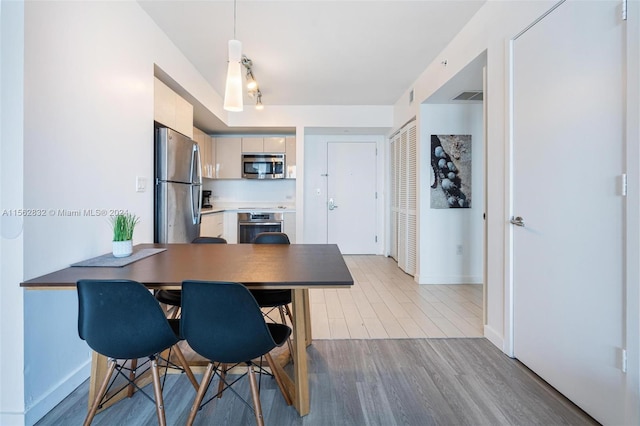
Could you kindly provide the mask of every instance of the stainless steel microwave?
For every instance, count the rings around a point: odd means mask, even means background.
[[[242,177],[250,179],[281,179],[285,178],[285,154],[281,153],[251,153],[251,154],[242,154]]]

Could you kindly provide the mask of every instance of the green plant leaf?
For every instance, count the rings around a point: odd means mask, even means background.
[[[113,227],[113,241],[125,241],[132,240],[134,229],[136,225],[139,221],[139,217],[134,214],[128,213],[120,214],[113,216],[111,220]]]

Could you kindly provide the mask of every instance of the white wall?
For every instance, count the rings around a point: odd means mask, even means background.
[[[235,205],[239,203],[246,203],[245,207],[259,206],[270,204],[274,206],[282,205],[291,206],[295,203],[296,189],[296,179],[290,179],[264,180],[238,179],[216,179],[218,180],[205,179],[203,185],[204,189],[212,190],[212,203],[220,205],[231,203]]]
[[[419,244],[418,275],[415,279],[421,284],[449,284],[482,283],[483,240],[483,223],[482,216],[484,209],[483,155],[484,143],[482,116],[482,104],[439,105],[425,104],[420,107],[421,124],[419,137],[420,149],[420,165]],[[471,207],[467,209],[430,209],[430,164],[431,136],[442,134],[471,135],[472,173],[471,186],[472,190]],[[462,254],[458,254],[458,246],[462,246]]]
[[[0,211],[22,208],[23,186],[23,92],[24,10],[23,3],[1,1],[0,6]],[[23,291],[18,285],[23,276],[23,238],[21,234],[22,224],[21,217],[1,215],[0,219],[0,394],[0,425],[21,424],[24,410],[23,355]]]

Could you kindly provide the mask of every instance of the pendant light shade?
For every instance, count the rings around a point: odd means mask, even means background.
[[[241,68],[242,46],[240,40],[229,40],[228,45],[228,57],[229,59],[224,101],[224,109],[228,111],[235,111],[233,112],[243,111],[243,86]]]

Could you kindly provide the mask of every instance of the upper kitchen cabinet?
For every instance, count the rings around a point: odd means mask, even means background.
[[[183,134],[193,139],[193,106],[154,76],[154,120],[159,123]]]
[[[282,153],[286,153],[286,148],[285,137],[266,137],[263,139],[264,147],[264,152]]]
[[[216,151],[216,177],[219,179],[241,179],[241,170],[242,142],[241,138],[233,137],[221,137],[219,138],[215,138],[214,143]]]
[[[286,153],[286,144],[285,137],[242,137],[242,153],[249,153],[264,152],[269,153]]]
[[[289,179],[296,179],[296,136],[288,136],[285,138],[286,152],[286,173],[285,177]]]
[[[207,174],[202,176],[204,177],[213,179],[217,177],[216,174],[216,157],[217,159],[216,150],[215,139],[210,136],[206,134],[203,134],[203,146],[205,147],[206,153],[203,161]]]
[[[202,177],[212,179],[216,178],[215,172],[216,156],[215,147],[213,138],[194,126],[193,131],[193,140],[197,142],[200,148],[201,168]]]
[[[264,152],[264,146],[262,137],[242,137],[242,153],[247,153]]]

